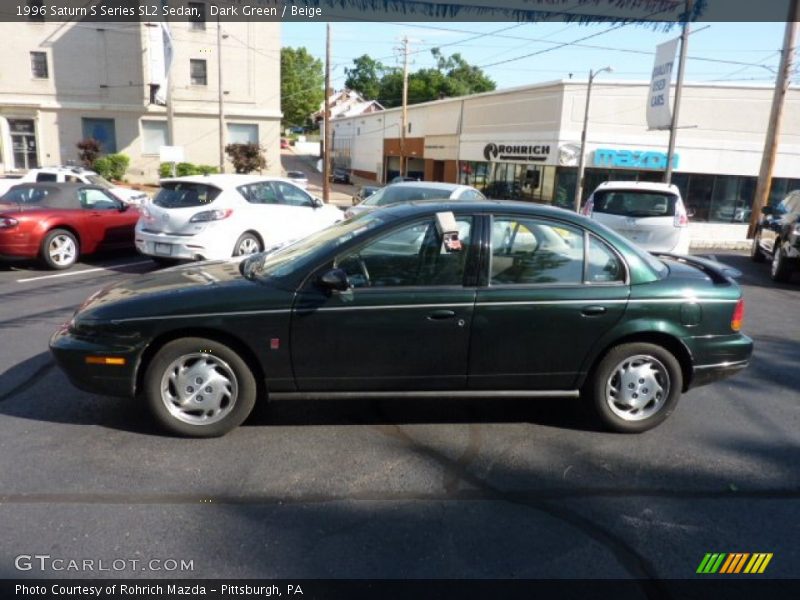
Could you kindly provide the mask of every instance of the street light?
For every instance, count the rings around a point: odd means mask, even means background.
[[[580,212],[583,188],[583,184],[585,165],[585,150],[589,112],[592,84],[595,77],[600,73],[613,71],[612,67],[608,66],[595,71],[589,70],[589,76],[587,90],[585,112],[581,137],[579,162],[575,196],[574,200],[576,212]]]

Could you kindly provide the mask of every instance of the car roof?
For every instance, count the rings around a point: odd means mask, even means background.
[[[220,188],[234,188],[239,186],[262,181],[278,181],[291,182],[288,178],[263,175],[235,174],[210,174],[208,175],[195,175],[180,177],[160,179],[160,183],[180,182],[195,183],[210,185]]]
[[[440,211],[467,212],[489,212],[503,210],[519,213],[527,213],[531,215],[550,217],[589,226],[594,225],[592,221],[572,211],[557,207],[529,202],[491,199],[471,201],[467,202],[449,199],[442,200],[416,200],[391,204],[378,208],[385,215],[400,218],[417,214],[430,214],[434,208]]]
[[[459,189],[465,189],[471,187],[461,184],[437,182],[417,181],[410,181],[408,182],[399,182],[391,184],[393,188],[396,187],[422,188],[429,189],[435,189],[452,192]]]
[[[676,185],[658,182],[636,181],[608,181],[600,184],[594,191],[611,190],[627,190],[640,189],[644,191],[658,191],[679,194],[679,190]]]

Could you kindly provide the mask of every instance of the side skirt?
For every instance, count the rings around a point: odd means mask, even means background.
[[[484,398],[488,399],[521,398],[577,398],[581,393],[577,390],[560,390],[542,391],[520,390],[478,390],[460,391],[442,390],[440,391],[408,391],[382,392],[370,391],[358,392],[354,391],[320,392],[273,392],[268,394],[269,400],[334,400],[357,399],[384,399],[407,398],[429,399],[450,398]]]

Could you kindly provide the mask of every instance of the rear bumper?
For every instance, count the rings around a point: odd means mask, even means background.
[[[753,349],[753,341],[747,336],[740,334],[717,336],[709,338],[693,339],[692,349],[695,362],[692,371],[692,378],[688,389],[693,388],[726,378],[734,375],[748,366]]]
[[[228,247],[221,244],[219,238],[224,236],[203,235],[185,236],[179,236],[147,232],[137,229],[135,233],[135,246],[140,253],[151,256],[184,260],[212,260],[229,258],[233,250],[233,243]]]
[[[708,384],[734,375],[746,368],[749,364],[749,360],[741,360],[743,361],[721,363],[713,365],[698,365],[693,368],[693,374],[690,388],[693,388]]]

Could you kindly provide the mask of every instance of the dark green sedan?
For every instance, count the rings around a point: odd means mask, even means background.
[[[747,366],[753,342],[741,333],[743,303],[740,289],[723,265],[697,258],[649,255],[598,223],[564,210],[526,203],[482,202],[422,202],[399,205],[357,216],[272,253],[254,255],[241,262],[203,262],[152,273],[101,290],[87,300],[49,342],[57,361],[77,387],[99,394],[143,397],[158,421],[172,433],[201,437],[224,435],[244,421],[258,399],[373,398],[492,398],[585,397],[606,427],[619,432],[642,432],[662,422],[674,409],[683,391],[730,375]]]

